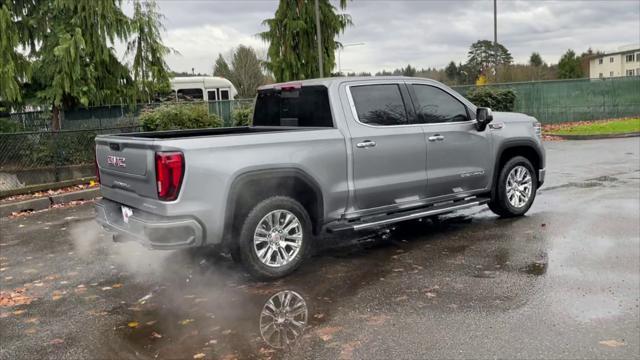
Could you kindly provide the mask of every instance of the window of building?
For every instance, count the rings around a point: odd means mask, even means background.
[[[433,86],[423,85],[413,85],[414,90],[417,102],[416,106],[417,122],[422,123],[460,122],[469,120],[466,107],[457,99],[443,90]]]
[[[626,75],[628,76],[632,76],[636,75],[634,73],[634,69],[630,69],[626,70]]]
[[[639,52],[635,54],[636,62],[640,62],[640,52]]]
[[[610,57],[610,63],[613,63],[614,61],[614,57]]]
[[[610,77],[613,77],[614,76],[614,72],[612,70],[610,73]]]
[[[408,124],[408,117],[406,111],[405,104],[398,84],[382,84],[380,85],[368,85],[351,87],[351,93],[354,103],[359,121],[366,124],[379,125],[403,125]]]
[[[601,59],[598,59],[598,64],[603,64],[603,58],[599,58]]]
[[[603,78],[603,73],[599,73],[599,78]]]
[[[625,56],[626,62],[633,62],[634,60],[634,54],[626,54]]]

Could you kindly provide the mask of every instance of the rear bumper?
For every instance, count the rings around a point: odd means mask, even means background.
[[[104,198],[95,203],[96,221],[108,231],[112,232],[126,240],[134,240],[149,248],[156,249],[175,249],[203,245],[203,227],[196,219],[185,217],[166,217],[156,215],[133,208],[133,214],[128,218],[128,223],[124,223],[120,204]]]

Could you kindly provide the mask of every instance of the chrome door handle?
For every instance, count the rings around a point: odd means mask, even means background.
[[[366,140],[366,141],[358,143],[356,145],[357,148],[364,148],[375,147],[376,145],[376,143],[372,141],[368,140]]]
[[[428,137],[428,140],[432,142],[435,141],[442,141],[444,140],[444,136],[440,135],[436,135]]]

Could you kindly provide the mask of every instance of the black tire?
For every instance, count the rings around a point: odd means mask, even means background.
[[[496,214],[502,217],[514,217],[524,215],[532,205],[536,195],[538,185],[536,172],[530,161],[524,157],[520,156],[516,156],[508,160],[500,170],[492,196],[492,200],[488,204],[489,208]],[[512,205],[507,196],[507,179],[511,171],[518,166],[522,166],[527,169],[532,179],[531,190],[531,194],[525,204],[519,207]]]
[[[252,277],[257,280],[270,280],[279,278],[289,274],[299,267],[310,251],[312,239],[311,222],[310,218],[306,210],[300,203],[293,199],[285,196],[273,196],[257,204],[249,213],[243,223],[240,233],[238,247],[241,263]],[[300,224],[302,235],[302,239],[301,244],[297,253],[287,264],[275,267],[268,266],[259,259],[254,246],[254,234],[260,222],[266,215],[275,210],[285,210],[292,213],[298,220]]]

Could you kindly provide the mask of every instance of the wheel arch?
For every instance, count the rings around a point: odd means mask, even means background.
[[[497,182],[501,169],[508,160],[516,156],[522,156],[528,159],[533,166],[535,171],[538,171],[544,168],[544,157],[537,143],[529,138],[512,140],[502,143],[497,152],[495,162],[493,175],[492,194],[495,190],[495,186]],[[536,172],[537,185],[540,186],[540,180]]]
[[[317,181],[303,170],[296,168],[277,168],[269,169],[248,171],[237,176],[231,184],[226,203],[223,238],[224,243],[228,245],[241,226],[241,219],[259,202],[271,196],[278,195],[289,196],[300,202],[309,214],[312,222],[312,232],[317,235],[322,227],[324,215],[324,203],[321,188]]]

